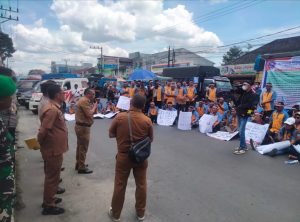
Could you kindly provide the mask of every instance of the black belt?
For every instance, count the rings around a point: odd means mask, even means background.
[[[76,122],[76,125],[81,126],[87,127],[91,127],[91,125],[89,124],[84,123],[80,123]]]

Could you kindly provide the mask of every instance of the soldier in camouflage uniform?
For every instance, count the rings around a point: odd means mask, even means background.
[[[6,126],[0,115],[0,185],[0,222],[6,222],[11,221],[12,211],[14,203],[15,192],[14,187],[15,164],[13,138],[9,133]],[[11,107],[11,103],[12,99],[11,96],[15,93],[16,89],[16,84],[8,74],[8,76],[2,75],[3,68],[1,68],[0,73],[0,111],[5,110]],[[3,70],[6,71],[12,71],[10,70]]]

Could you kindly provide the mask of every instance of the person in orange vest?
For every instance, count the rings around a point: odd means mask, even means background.
[[[205,114],[206,114],[207,110],[206,112],[206,106],[205,108],[204,101],[202,100],[200,100],[197,108],[196,109],[197,112],[200,118]]]
[[[177,82],[176,97],[177,109],[180,113],[180,111],[185,111],[186,101],[186,91],[182,86],[181,88],[181,83],[179,82]]]
[[[168,79],[167,84],[164,88],[164,104],[167,104],[168,96],[166,95],[170,94],[171,86],[171,80],[170,82]]]
[[[151,119],[152,123],[157,123],[158,107],[156,107],[154,102],[151,102],[150,105],[148,112],[148,117]]]
[[[125,82],[123,84],[122,90],[121,88],[120,95],[123,96],[130,97],[130,87],[129,89],[128,84],[129,83]]]
[[[144,84],[144,82],[139,81],[137,84],[137,93],[140,95],[147,97],[148,93],[148,92]]]
[[[192,106],[196,105],[195,104],[195,100],[197,97],[197,91],[195,87],[194,88],[194,84],[192,80],[191,82],[190,80],[189,85],[186,90],[187,101],[186,104],[187,107]]]
[[[224,116],[222,117],[225,117],[229,109],[229,107],[227,103],[228,102],[225,102],[223,97],[219,97],[218,102],[218,112]]]
[[[156,80],[155,85],[153,91],[153,100],[155,104],[155,106],[161,109],[162,108],[162,104],[164,95],[164,91],[159,82],[157,81]]]
[[[165,95],[167,95],[167,103],[171,102],[174,107],[175,105],[175,101],[177,96],[176,93],[175,83],[173,83],[172,82],[171,87],[169,91],[167,91]]]
[[[225,122],[226,122],[225,130],[230,133],[232,133],[238,130],[238,118],[237,113],[235,108],[232,108],[230,112],[230,116],[229,114],[228,117]]]
[[[191,123],[191,127],[193,128],[197,128],[199,125],[199,117],[198,113],[194,108],[193,106],[190,106],[188,110],[188,112],[192,112]]]
[[[133,80],[130,84],[129,93],[129,97],[131,98],[135,95],[137,90],[136,91],[135,83]]]
[[[264,111],[264,114],[269,117],[272,113],[274,109],[274,103],[277,98],[277,96],[276,92],[272,90],[272,83],[268,83],[267,82],[266,87],[262,92],[260,96],[260,104]]]
[[[216,102],[217,98],[217,88],[216,88],[214,83],[210,83],[209,86],[208,90],[207,88],[206,97],[207,99],[212,102]]]

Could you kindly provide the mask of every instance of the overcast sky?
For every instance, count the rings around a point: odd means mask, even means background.
[[[73,65],[85,62],[96,64],[96,59],[101,50],[90,49],[90,46],[102,46],[105,55],[126,56],[131,52],[139,51],[146,53],[152,53],[166,50],[169,45],[176,48],[183,47],[195,52],[204,51],[201,55],[206,57],[219,65],[222,59],[222,54],[229,48],[218,48],[221,46],[295,27],[300,25],[300,0],[259,0],[239,1],[219,0],[161,1],[126,0],[120,1],[98,0],[19,0],[19,22],[7,22],[2,25],[2,30],[12,36],[17,51],[11,61],[11,65],[17,72],[25,74],[31,69],[39,68],[49,72],[51,60],[62,64],[64,59],[70,59],[69,64]],[[300,28],[257,40],[248,42],[256,47],[274,39],[300,35]],[[17,0],[0,0],[7,6],[17,7]],[[240,47],[246,47],[244,42]]]

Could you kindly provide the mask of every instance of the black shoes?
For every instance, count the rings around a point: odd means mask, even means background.
[[[77,164],[75,166],[75,170],[78,171],[78,167],[79,168]],[[85,168],[86,168],[90,165],[87,164],[85,164]]]
[[[279,150],[276,149],[271,150],[269,153],[266,154],[271,157],[275,157],[277,155],[277,151]]]
[[[62,198],[55,198],[55,202],[54,200],[55,204],[58,204],[62,202]],[[46,206],[43,202],[42,207],[42,208],[46,208]]]
[[[42,212],[43,215],[59,215],[64,213],[66,211],[62,208],[58,207],[45,207]]]
[[[89,174],[93,173],[93,171],[87,168],[83,169],[79,169],[78,171],[78,174]]]
[[[57,194],[63,194],[65,191],[65,189],[60,187],[58,187]]]

